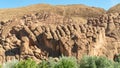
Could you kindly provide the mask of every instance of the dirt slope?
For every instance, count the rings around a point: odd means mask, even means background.
[[[120,4],[118,4],[110,8],[107,12],[108,13],[113,13],[117,12],[120,13]]]
[[[83,5],[59,5],[55,6],[46,4],[36,4],[38,5],[33,5],[19,8],[15,8],[5,9],[0,9],[0,20],[5,21],[6,21],[15,17],[19,18],[20,17],[24,15],[24,14],[28,14],[32,13],[41,12],[45,11],[52,12],[62,15],[66,16],[81,17],[87,18],[88,17],[96,17],[106,12],[104,11],[106,10],[99,8],[91,7]]]

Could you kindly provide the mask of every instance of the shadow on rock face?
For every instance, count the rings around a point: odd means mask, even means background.
[[[61,56],[59,48],[59,44],[58,46],[59,42],[57,40],[53,39],[48,39],[44,36],[42,35],[44,34],[40,34],[37,38],[38,42],[39,42],[39,46],[38,46],[44,53],[44,51],[47,52],[49,57],[57,57]]]
[[[9,50],[5,52],[5,55],[8,56],[13,56],[21,54],[20,53],[20,48],[15,48],[10,50]]]

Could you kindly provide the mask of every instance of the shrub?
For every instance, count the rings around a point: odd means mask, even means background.
[[[116,62],[114,64],[114,68],[120,68],[120,63]]]
[[[118,55],[116,55],[116,57],[114,59],[115,62],[120,62],[120,54]]]
[[[54,68],[77,68],[77,63],[76,58],[72,57],[66,57],[62,56],[58,62],[56,64]]]
[[[14,68],[14,67],[19,61],[15,59],[4,63],[3,62],[2,68]]]
[[[48,62],[44,60],[42,62],[38,64],[38,68],[49,68]]]
[[[114,62],[111,62],[113,61],[106,59],[108,58],[102,57],[98,57],[96,61],[96,64],[97,68],[114,68]]]
[[[54,68],[54,67],[56,64],[55,60],[53,58],[49,58],[47,61],[43,60],[42,61],[42,62],[38,64],[38,68]]]
[[[36,62],[29,58],[29,59],[21,61],[14,67],[16,68],[37,68],[37,66]]]
[[[1,64],[0,67],[1,68],[2,68]]]
[[[96,59],[97,61],[97,57],[88,56],[84,56],[80,61],[80,65],[79,68],[96,68],[97,67],[95,61]]]
[[[113,62],[104,57],[100,57],[90,56],[86,56],[81,59],[79,68],[114,68],[114,66]]]
[[[56,59],[53,59],[51,56],[48,60],[49,66],[49,68],[54,68],[57,63],[58,62],[54,60]]]

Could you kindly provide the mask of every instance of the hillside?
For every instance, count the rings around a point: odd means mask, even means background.
[[[33,5],[25,7],[9,9],[1,9],[0,12],[0,21],[1,19],[0,26],[0,63],[4,63],[5,62],[13,59],[22,60],[29,58],[31,58],[38,62],[42,60],[48,60],[49,57],[57,58],[63,55],[66,56],[73,56],[77,58],[78,60],[82,58],[82,56],[86,55],[93,56],[103,56],[107,57],[112,60],[114,59],[115,55],[116,55],[120,54],[120,27],[120,23],[119,19],[120,17],[120,13],[110,13],[112,14],[106,13],[106,11],[105,10],[100,8],[90,7],[83,5],[59,5],[55,6],[43,4],[36,4],[38,5]]]
[[[65,16],[80,17],[86,18],[91,17],[96,17],[106,12],[104,11],[106,10],[99,8],[86,6],[84,5],[79,5],[81,4],[77,5],[56,5],[56,6],[45,4],[35,4],[37,5],[32,5],[24,7],[16,8],[2,9],[0,9],[0,20],[5,21],[10,20],[8,19],[17,18],[15,17],[19,18],[26,14],[34,13],[46,11],[49,12],[57,13],[57,14]]]
[[[107,12],[108,13],[113,13],[117,12],[120,13],[120,4],[118,4],[110,8]]]

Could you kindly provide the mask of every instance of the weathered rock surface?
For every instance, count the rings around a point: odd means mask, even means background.
[[[74,56],[79,59],[83,56],[86,55],[105,56],[109,58],[109,59],[113,59],[114,55],[120,53],[120,23],[119,19],[120,15],[119,13],[111,14],[105,14],[97,18],[89,18],[86,24],[77,23],[73,23],[71,22],[76,22],[70,18],[69,17],[67,21],[62,20],[64,19],[64,17],[51,13],[45,13],[41,15],[41,14],[38,13],[36,14],[25,15],[23,18],[9,21],[6,23],[1,22],[2,24],[1,23],[0,44],[0,55],[1,63],[15,58],[16,59],[21,60],[25,59],[29,57],[32,58],[37,61],[40,62],[41,59],[46,59],[49,57],[58,57],[62,55],[62,54],[66,56]],[[59,18],[59,20],[56,19]]]

